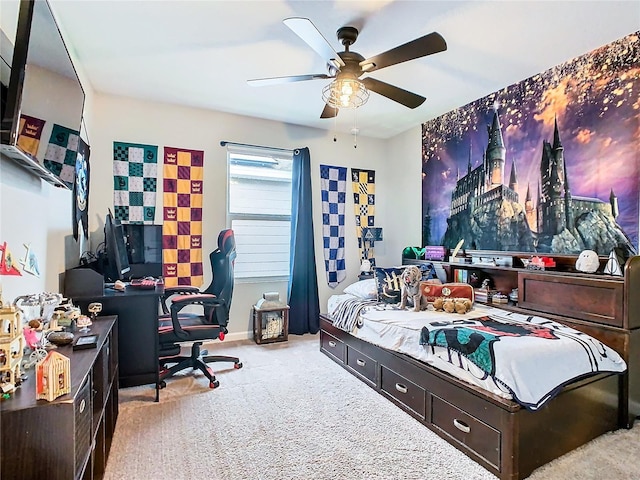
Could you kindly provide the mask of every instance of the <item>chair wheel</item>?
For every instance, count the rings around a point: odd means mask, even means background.
[[[239,363],[235,363],[234,366],[235,369],[239,369],[243,367],[243,366],[242,362],[237,362]]]
[[[212,382],[210,382],[209,387],[212,389],[214,389],[218,387],[219,386],[219,382],[220,381],[216,380]]]
[[[163,389],[167,386],[165,381],[163,380],[159,382],[158,383],[157,385],[158,389]]]

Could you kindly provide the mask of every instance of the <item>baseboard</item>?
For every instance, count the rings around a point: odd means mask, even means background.
[[[236,332],[225,335],[224,343],[227,343],[236,341],[253,340],[253,331],[247,331],[245,332]],[[205,341],[201,348],[204,349],[214,350],[224,345],[218,340],[215,340],[210,342]],[[190,353],[192,342],[185,342],[181,344],[181,355],[189,355]]]

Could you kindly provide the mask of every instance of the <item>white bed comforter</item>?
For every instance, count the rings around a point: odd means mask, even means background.
[[[622,372],[626,370],[626,363],[616,352],[592,337],[566,326],[542,317],[523,315],[477,304],[471,311],[463,315],[429,311],[414,312],[383,304],[361,309],[359,321],[350,333],[368,342],[409,355],[457,377],[506,398],[512,398],[530,410],[538,409],[557,394],[563,386],[583,377],[600,372]],[[329,305],[331,313],[347,297],[341,296]]]

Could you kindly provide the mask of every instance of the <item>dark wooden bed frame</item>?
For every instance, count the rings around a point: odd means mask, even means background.
[[[504,399],[453,377],[411,357],[373,345],[334,327],[328,315],[320,314],[320,350],[343,367],[501,479],[512,480],[525,478],[537,468],[607,432],[620,428],[630,428],[640,410],[640,257],[636,256],[627,261],[624,278],[561,272],[539,272],[521,269],[490,268],[497,283],[518,281],[519,299],[518,307],[506,307],[522,313],[543,315],[589,334],[616,350],[627,361],[628,369],[624,375],[601,374],[570,384],[556,397],[536,412],[526,410],[514,401]]]

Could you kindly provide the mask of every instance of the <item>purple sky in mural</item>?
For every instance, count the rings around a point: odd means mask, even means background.
[[[557,119],[567,169],[569,186],[573,196],[597,198],[608,203],[612,188],[618,198],[620,213],[617,222],[638,249],[640,154],[640,70],[639,31],[618,41],[570,61],[441,116],[423,125],[423,214],[429,211],[431,218],[431,243],[438,244],[446,231],[452,192],[458,171],[461,177],[466,174],[470,157],[473,169],[482,163],[488,139],[486,126],[490,125],[494,109],[498,110],[506,150],[505,183],[509,183],[513,161],[516,167],[520,202],[523,206],[528,186],[535,206],[537,202],[543,139],[553,144],[554,119]]]

